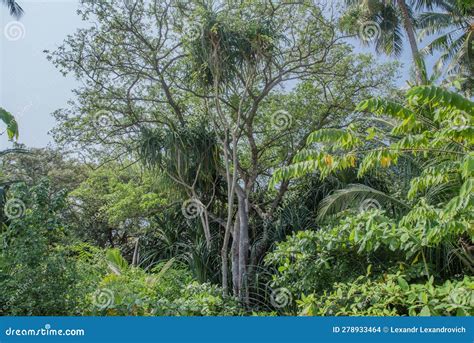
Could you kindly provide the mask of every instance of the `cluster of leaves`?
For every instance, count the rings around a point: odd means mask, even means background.
[[[16,120],[12,114],[4,109],[0,107],[0,119],[6,126],[7,135],[10,140],[15,139],[13,138],[18,138],[19,134],[18,124],[17,124]]]
[[[444,266],[437,266],[425,258],[435,251],[424,250],[422,245],[427,239],[423,233],[419,233],[421,237],[417,238],[417,233],[408,231],[402,233],[397,229],[394,221],[387,217],[380,211],[376,209],[355,214],[350,214],[337,225],[323,228],[317,231],[308,230],[297,232],[288,237],[286,241],[279,243],[274,251],[266,255],[266,264],[277,266],[278,274],[274,275],[273,286],[287,288],[296,296],[333,289],[336,282],[349,282],[358,276],[364,274],[365,270],[370,267],[373,273],[378,274],[391,271],[397,271],[400,266],[409,266],[409,269],[415,272],[414,276],[425,277],[434,274],[439,275]]]
[[[118,249],[104,250],[86,243],[78,243],[71,227],[67,225],[67,207],[68,203],[65,192],[56,192],[45,178],[38,185],[29,187],[25,184],[17,184],[10,189],[8,196],[24,206],[20,208],[21,214],[4,225],[0,234],[2,243],[0,253],[0,285],[2,289],[0,313],[7,315],[143,315],[176,314],[199,315],[241,314],[242,310],[235,298],[222,298],[222,290],[214,285],[197,283],[189,270],[172,260],[156,265],[147,272],[143,269],[130,265],[121,255]],[[113,298],[103,307],[103,290],[111,293]]]
[[[382,171],[393,170],[397,171],[397,162],[405,158],[424,166],[420,175],[412,175],[409,190],[398,199],[411,205],[411,210],[400,217],[393,218],[393,223],[384,223],[388,230],[394,231],[394,239],[399,238],[397,245],[403,246],[403,250],[415,252],[424,247],[431,247],[448,242],[455,242],[461,237],[472,237],[474,170],[474,155],[472,148],[474,137],[473,119],[474,105],[471,101],[457,94],[435,87],[415,87],[408,91],[405,105],[382,99],[372,99],[362,102],[358,107],[358,111],[368,111],[391,120],[391,130],[387,132],[386,128],[372,126],[361,132],[362,125],[354,124],[343,130],[335,129],[325,129],[314,132],[308,139],[308,145],[317,147],[304,149],[295,159],[295,164],[275,172],[274,182],[287,178],[298,177],[317,170],[323,178],[332,173],[349,168],[358,167],[358,176],[360,177],[372,170]],[[472,262],[468,258],[468,266],[472,268]]]
[[[472,123],[474,104],[457,94],[435,87],[416,87],[408,90],[405,105],[382,99],[372,99],[362,102],[358,107],[359,112],[371,112],[377,116],[367,128],[366,121],[351,124],[347,129],[325,129],[314,132],[308,139],[308,147],[297,155],[294,164],[275,173],[273,181],[299,177],[315,171],[323,179],[346,170],[356,169],[360,178],[369,173],[386,177],[387,182],[394,183],[387,188],[395,190],[391,195],[364,185],[354,185],[335,191],[320,203],[318,220],[324,225],[321,230],[299,232],[280,244],[266,259],[267,263],[276,265],[279,272],[274,278],[274,284],[292,289],[294,296],[301,296],[301,309],[304,314],[427,315],[467,315],[472,307],[472,279],[468,277],[463,281],[454,281],[460,275],[472,273],[474,265],[471,251],[474,239],[473,216],[474,155],[472,149],[474,133]],[[409,267],[412,284],[408,284],[398,272],[400,265]],[[374,279],[358,277],[368,265],[373,266]],[[364,199],[377,202],[380,208],[364,209]],[[419,165],[418,171],[407,175],[405,168],[408,164]],[[464,290],[467,294],[451,299],[452,295]],[[401,180],[408,181],[408,187],[403,189]],[[382,118],[383,125],[372,125],[379,122],[376,118]],[[428,278],[428,283],[419,283]]]
[[[209,283],[201,284],[194,281],[181,290],[175,299],[159,299],[154,315],[173,315],[196,316],[221,316],[226,315],[230,316],[243,315],[245,312],[243,307],[236,298],[229,296],[224,297],[222,289],[215,285]]]
[[[441,284],[435,284],[433,276],[425,283],[409,283],[401,272],[394,274],[386,274],[381,277],[374,279],[362,275],[350,283],[338,283],[334,285],[335,290],[319,296],[312,294],[301,299],[298,303],[301,315],[340,316],[362,315],[369,316],[396,316],[400,315],[421,316],[454,316],[472,316],[474,312],[474,278],[467,276],[460,280],[448,281]]]
[[[67,242],[71,237],[59,214],[63,210],[66,203],[64,194],[51,194],[49,183],[45,180],[38,185],[30,189],[23,184],[19,184],[12,188],[9,197],[24,204],[23,208],[19,207],[18,215],[24,214],[20,217],[11,219],[8,226],[3,226],[0,233],[2,244],[0,248],[0,286],[2,290],[0,303],[5,304],[1,312],[6,314],[23,315],[56,315],[75,314],[80,292],[76,283],[78,279],[75,262],[70,253]]]
[[[275,23],[256,13],[240,7],[240,15],[236,17],[235,13],[229,17],[229,11],[214,12],[208,9],[201,9],[201,31],[198,37],[194,37],[188,44],[191,52],[191,76],[194,82],[200,83],[205,87],[213,87],[215,80],[219,82],[232,80],[247,65],[256,65],[262,59],[268,59],[275,47],[274,42],[279,38]],[[247,20],[235,19],[241,16]]]
[[[101,168],[89,173],[88,177],[76,188],[69,195],[70,211],[69,222],[74,228],[75,234],[84,241],[103,247],[122,243],[127,241],[127,237],[136,235],[145,230],[148,224],[146,220],[163,205],[163,195],[157,190],[159,180],[149,173],[142,173],[136,168],[123,169],[120,165],[111,164],[106,168]]]
[[[334,283],[348,281],[364,273],[368,265],[382,260],[389,261],[389,249],[370,249],[362,254],[360,242],[356,242],[350,226],[353,222],[353,218],[348,217],[346,223],[331,229],[323,229],[316,231],[311,230],[296,232],[285,241],[278,244],[275,250],[266,255],[265,260],[268,265],[275,265],[278,269],[278,274],[274,276],[273,283],[274,287],[284,287],[289,289],[295,296],[332,288]],[[378,244],[377,236],[373,239]],[[367,218],[361,218],[361,222]],[[363,235],[358,239],[364,239]],[[382,265],[379,269],[384,270]]]

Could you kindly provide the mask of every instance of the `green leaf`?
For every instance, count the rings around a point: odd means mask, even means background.
[[[7,126],[7,134],[9,139],[11,140],[14,138],[18,139],[19,133],[18,126],[16,121],[13,115],[2,108],[0,106],[0,120],[4,122]]]
[[[397,280],[399,285],[403,291],[408,291],[410,287],[409,286],[407,282],[404,278],[400,277],[398,277]]]
[[[419,316],[431,316],[431,312],[428,306],[425,305],[422,309],[419,314]]]
[[[119,249],[114,248],[112,249],[107,250],[106,255],[106,259],[108,263],[109,267],[114,273],[119,274],[128,268],[128,263],[122,256]]]

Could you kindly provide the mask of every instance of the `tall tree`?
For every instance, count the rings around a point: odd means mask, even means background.
[[[419,15],[418,22],[418,26],[423,29],[420,33],[420,40],[428,35],[439,34],[441,35],[429,43],[421,52],[432,54],[435,51],[440,51],[442,54],[436,65],[437,70],[441,70],[445,67],[447,62],[450,62],[446,69],[447,73],[457,73],[466,74],[471,78],[474,74],[474,47],[473,43],[474,39],[474,5],[460,2],[459,0],[444,0],[439,3],[435,11],[426,12]]]

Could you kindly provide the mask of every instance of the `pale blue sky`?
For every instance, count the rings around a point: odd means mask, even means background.
[[[71,90],[80,84],[70,76],[65,78],[60,74],[46,58],[43,49],[54,50],[68,34],[72,34],[77,28],[85,25],[76,13],[78,6],[78,0],[18,0],[19,4],[25,9],[25,14],[20,20],[24,27],[24,37],[15,41],[7,40],[6,27],[11,27],[13,19],[4,6],[0,7],[0,106],[12,112],[18,120],[20,131],[20,137],[19,142],[31,147],[43,147],[53,140],[47,133],[55,124],[52,112],[66,105],[67,100],[73,97]],[[406,66],[410,64],[410,54],[406,48],[401,60]],[[4,134],[0,138],[0,149],[11,146]],[[401,73],[402,79],[406,79],[407,71],[405,67]],[[378,57],[383,61],[387,58]]]
[[[20,20],[24,27],[24,37],[14,41],[7,39],[6,27],[12,27],[11,22],[16,20],[10,16],[4,6],[0,7],[0,105],[14,114],[19,124],[20,132],[19,142],[24,143],[28,146],[39,147],[45,146],[51,139],[47,133],[54,125],[54,119],[51,114],[55,110],[65,106],[68,99],[72,97],[71,89],[75,88],[78,84],[73,78],[66,78],[61,75],[46,58],[43,50],[47,49],[54,50],[68,34],[72,33],[83,24],[76,12],[78,5],[78,0],[50,0],[46,1],[30,0],[18,0],[26,13]],[[8,146],[7,137],[3,134],[0,138],[0,148]]]

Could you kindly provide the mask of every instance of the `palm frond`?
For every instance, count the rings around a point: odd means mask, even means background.
[[[432,10],[438,7],[444,6],[446,2],[446,0],[411,0],[411,5],[415,10],[419,11],[423,9]]]
[[[128,263],[122,256],[119,249],[113,248],[115,249],[109,249],[106,253],[106,258],[109,268],[116,274],[120,274],[125,270],[128,268]]]
[[[3,4],[7,6],[11,15],[18,19],[22,16],[24,12],[21,6],[14,0],[1,0]]]
[[[442,71],[449,60],[450,62],[446,70],[448,74],[461,71],[466,63],[466,56],[468,56],[469,50],[469,35],[472,30],[472,25],[470,21],[472,17],[472,13],[462,5],[460,1],[446,0],[441,2],[435,7],[438,12],[426,12],[419,15],[416,22],[418,28],[422,29],[417,37],[421,40],[429,35],[440,34],[440,36],[436,38],[420,51],[424,54],[433,54],[433,51],[441,51],[442,53],[435,65],[435,70]],[[468,65],[467,72],[472,74],[474,71]]]
[[[431,103],[441,103],[443,106],[452,107],[465,112],[472,115],[474,112],[474,106],[473,102],[466,98],[454,92],[449,91],[439,87],[431,86],[418,86],[410,89],[406,94],[411,98],[416,98],[417,102],[426,104]]]

